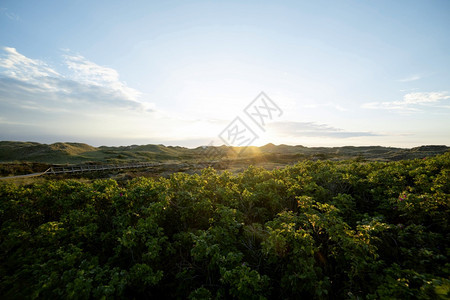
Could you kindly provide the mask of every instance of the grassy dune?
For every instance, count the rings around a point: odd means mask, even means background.
[[[349,146],[343,147],[311,147],[267,144],[261,147],[252,146],[245,149],[222,146],[218,147],[206,147],[190,148],[159,145],[137,145],[114,147],[95,147],[81,143],[65,143],[43,144],[31,142],[22,142],[0,141],[0,162],[29,162],[53,164],[76,164],[89,162],[112,163],[135,161],[193,161],[226,159],[237,160],[258,159],[270,162],[292,162],[304,159],[327,159],[338,160],[355,158],[372,161],[391,161],[405,159],[421,158],[444,153],[450,149],[446,146],[423,146],[409,149],[375,146],[353,147]]]

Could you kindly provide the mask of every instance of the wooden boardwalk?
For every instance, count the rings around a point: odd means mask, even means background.
[[[50,175],[74,173],[91,172],[95,171],[114,170],[126,169],[139,168],[153,167],[162,165],[159,163],[133,163],[131,164],[115,164],[93,165],[87,165],[69,166],[51,167],[44,172],[13,176],[5,177],[0,177],[0,180],[7,179],[23,178],[34,177],[45,175]]]
[[[138,168],[153,167],[161,165],[160,163],[135,163],[131,164],[119,164],[97,165],[87,165],[71,166],[55,167],[51,167],[46,174],[64,174],[68,173],[87,172],[95,171],[112,170],[125,169]]]

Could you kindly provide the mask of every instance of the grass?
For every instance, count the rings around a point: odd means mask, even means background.
[[[117,164],[135,162],[162,162],[171,171],[170,164],[175,164],[187,163],[192,165],[194,169],[213,161],[223,161],[219,169],[237,170],[252,165],[260,166],[270,169],[290,164],[303,160],[335,160],[354,159],[360,161],[388,161],[429,157],[447,152],[450,148],[446,146],[423,146],[409,149],[375,146],[356,147],[352,146],[327,148],[323,147],[311,147],[267,144],[261,147],[250,146],[244,149],[224,146],[209,148],[202,147],[190,148],[159,145],[137,145],[114,147],[101,146],[95,147],[81,143],[65,143],[43,144],[31,142],[20,142],[0,141],[0,176],[18,175],[39,172],[53,165],[104,164],[112,163]]]

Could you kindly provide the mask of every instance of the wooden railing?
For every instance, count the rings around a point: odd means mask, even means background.
[[[100,171],[105,170],[124,169],[137,168],[150,167],[159,166],[161,163],[135,163],[131,164],[117,164],[95,165],[85,165],[73,166],[51,167],[50,170],[45,174],[61,174],[70,173],[83,172]]]
[[[129,164],[115,164],[93,165],[89,165],[67,166],[56,166],[48,168],[46,171],[38,173],[5,177],[0,177],[0,179],[6,179],[21,178],[41,176],[43,175],[58,174],[77,173],[98,171],[109,170],[115,170],[137,168],[142,168],[160,166],[162,163],[131,163]]]

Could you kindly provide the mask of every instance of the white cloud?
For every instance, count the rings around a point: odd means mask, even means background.
[[[80,55],[64,55],[65,62],[68,68],[73,72],[71,77],[76,81],[82,83],[89,85],[102,86],[107,87],[120,92],[126,96],[131,100],[136,100],[141,94],[140,92],[127,86],[119,80],[119,75],[117,71],[111,68],[100,66],[86,59]]]
[[[152,111],[154,108],[152,104],[139,101],[140,92],[128,86],[119,80],[119,75],[117,71],[111,68],[103,67],[91,62],[79,55],[63,55],[64,63],[67,69],[65,73],[61,74],[41,60],[29,58],[19,53],[16,49],[8,47],[2,47],[3,52],[0,58],[0,100],[9,104],[31,109],[40,109],[44,111],[54,111],[60,109],[69,110],[73,108],[82,108],[89,109],[85,104],[102,105],[104,109],[119,108],[125,108],[146,111]],[[33,101],[35,105],[29,105],[29,101]]]
[[[2,49],[4,53],[0,58],[0,67],[1,73],[8,77],[23,81],[30,81],[34,83],[41,77],[56,76],[56,77],[60,76],[56,71],[51,68],[45,63],[39,60],[27,58],[27,57],[17,52],[15,48],[3,47]]]
[[[397,104],[394,102],[372,102],[368,103],[364,103],[361,107],[367,109],[372,109],[377,110],[375,109],[396,110],[405,112],[418,111],[418,109],[417,108],[409,107],[405,105],[401,104]]]
[[[420,89],[418,88],[409,88],[407,89],[401,89],[398,91],[403,92],[410,92]]]
[[[414,74],[416,75],[412,75],[408,77],[402,78],[404,79],[400,79],[397,81],[402,82],[409,82],[418,80],[422,78],[420,75]]]
[[[76,76],[75,79],[89,83],[97,84],[105,82],[117,82],[119,77],[118,72],[112,68],[104,67],[98,65],[85,59],[82,55],[64,55],[65,61],[69,69],[73,70]]]
[[[405,95],[403,99],[403,101],[399,101],[398,103],[410,105],[408,104],[419,104],[434,103],[438,102],[442,100],[450,99],[450,95],[446,92],[434,92],[422,93],[418,92],[416,93],[410,93]]]
[[[15,21],[20,21],[20,17],[16,14],[12,12],[8,11],[8,9],[6,8],[0,8],[0,13],[5,16],[9,19]]]
[[[421,106],[434,106],[440,104],[442,101],[450,99],[449,93],[444,91],[445,92],[421,92],[409,93],[403,96],[403,100],[388,102],[376,102],[364,103],[361,108],[372,109],[378,109],[393,110],[402,111],[406,112],[419,111]]]
[[[303,137],[317,137],[342,138],[346,138],[368,136],[378,136],[380,135],[371,132],[353,131],[348,131],[338,128],[334,127],[324,124],[319,124],[312,122],[275,122],[267,125],[275,130],[278,136]]]

